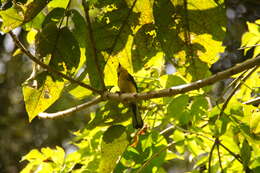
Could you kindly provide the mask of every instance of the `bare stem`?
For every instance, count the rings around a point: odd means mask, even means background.
[[[89,107],[97,104],[103,101],[102,97],[98,96],[100,97],[95,98],[90,101],[74,107],[61,111],[54,113],[41,113],[37,116],[40,118],[49,119],[53,119],[67,116],[74,112],[75,112],[85,109]]]
[[[217,139],[216,139],[213,144],[210,151],[209,155],[208,164],[208,173],[211,173],[211,162],[214,149],[217,143]]]

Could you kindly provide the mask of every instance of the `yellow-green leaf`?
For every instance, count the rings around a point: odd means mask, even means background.
[[[64,83],[62,79],[48,75],[48,73],[42,73],[36,77],[36,84],[35,86],[31,86],[27,85],[23,86],[23,93],[25,104],[25,106],[29,116],[29,121],[30,121],[34,118],[40,113],[47,109],[50,106],[59,98],[60,94],[61,93],[64,86]]]
[[[122,155],[129,143],[127,134],[125,129],[126,128],[120,125],[116,125],[108,128],[108,130],[104,133],[102,142],[101,147],[101,163],[99,168],[99,172],[105,173],[109,173],[113,171],[116,165],[117,161],[121,155]]]

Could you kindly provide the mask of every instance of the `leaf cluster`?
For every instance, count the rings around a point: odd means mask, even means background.
[[[14,3],[12,7],[0,11],[0,15],[2,19],[1,31],[8,32],[19,26],[23,28],[26,34],[26,44],[34,46],[35,56],[39,61],[55,71],[47,70],[35,64],[32,75],[23,85],[23,93],[26,108],[30,122],[39,114],[45,111],[52,111],[55,104],[58,100],[62,100],[64,93],[68,93],[73,100],[92,100],[101,91],[108,89],[112,92],[118,91],[116,69],[119,62],[134,76],[140,92],[147,92],[185,84],[210,76],[209,67],[216,59],[218,53],[225,49],[220,45],[224,37],[225,12],[222,6],[222,1],[185,0],[181,1],[175,0],[96,0],[84,1],[80,4],[70,0],[53,0],[49,1],[35,0],[29,0],[24,3]],[[259,120],[260,116],[258,108],[242,103],[250,99],[252,95],[259,96],[259,74],[252,70],[233,77],[237,79],[230,88],[239,84],[239,90],[223,103],[212,104],[212,99],[210,95],[210,87],[203,87],[198,90],[175,96],[159,98],[138,102],[146,126],[136,132],[132,127],[129,120],[131,112],[125,104],[113,100],[109,100],[90,107],[86,115],[88,122],[84,128],[73,133],[75,137],[69,144],[68,148],[57,147],[53,149],[47,147],[39,150],[33,149],[21,159],[29,162],[22,172],[148,172],[166,172],[170,169],[169,165],[176,160],[187,161],[191,172],[201,172],[206,169],[210,172],[235,172],[243,170],[257,172],[260,168],[259,134],[260,130]],[[249,32],[245,34],[242,41],[244,46],[250,46],[259,42],[259,21],[254,24],[249,23]],[[254,56],[259,55],[259,48],[255,47]],[[248,75],[244,81],[238,79]],[[228,90],[224,94],[233,93]],[[60,104],[61,108],[68,106]]]

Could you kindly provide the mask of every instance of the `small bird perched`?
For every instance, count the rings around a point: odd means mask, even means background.
[[[117,69],[118,79],[118,85],[122,93],[136,93],[137,91],[137,86],[134,80],[133,76],[130,75],[126,69],[122,67],[120,63],[119,64]],[[132,102],[129,104],[131,108],[133,113],[132,122],[134,128],[138,129],[143,127],[143,121],[141,116],[138,110],[138,107],[136,102]]]

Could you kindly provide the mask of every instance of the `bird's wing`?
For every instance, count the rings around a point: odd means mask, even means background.
[[[138,91],[137,85],[132,75],[128,74],[127,80],[131,81],[134,85],[136,89],[136,92],[138,92],[137,89]]]

